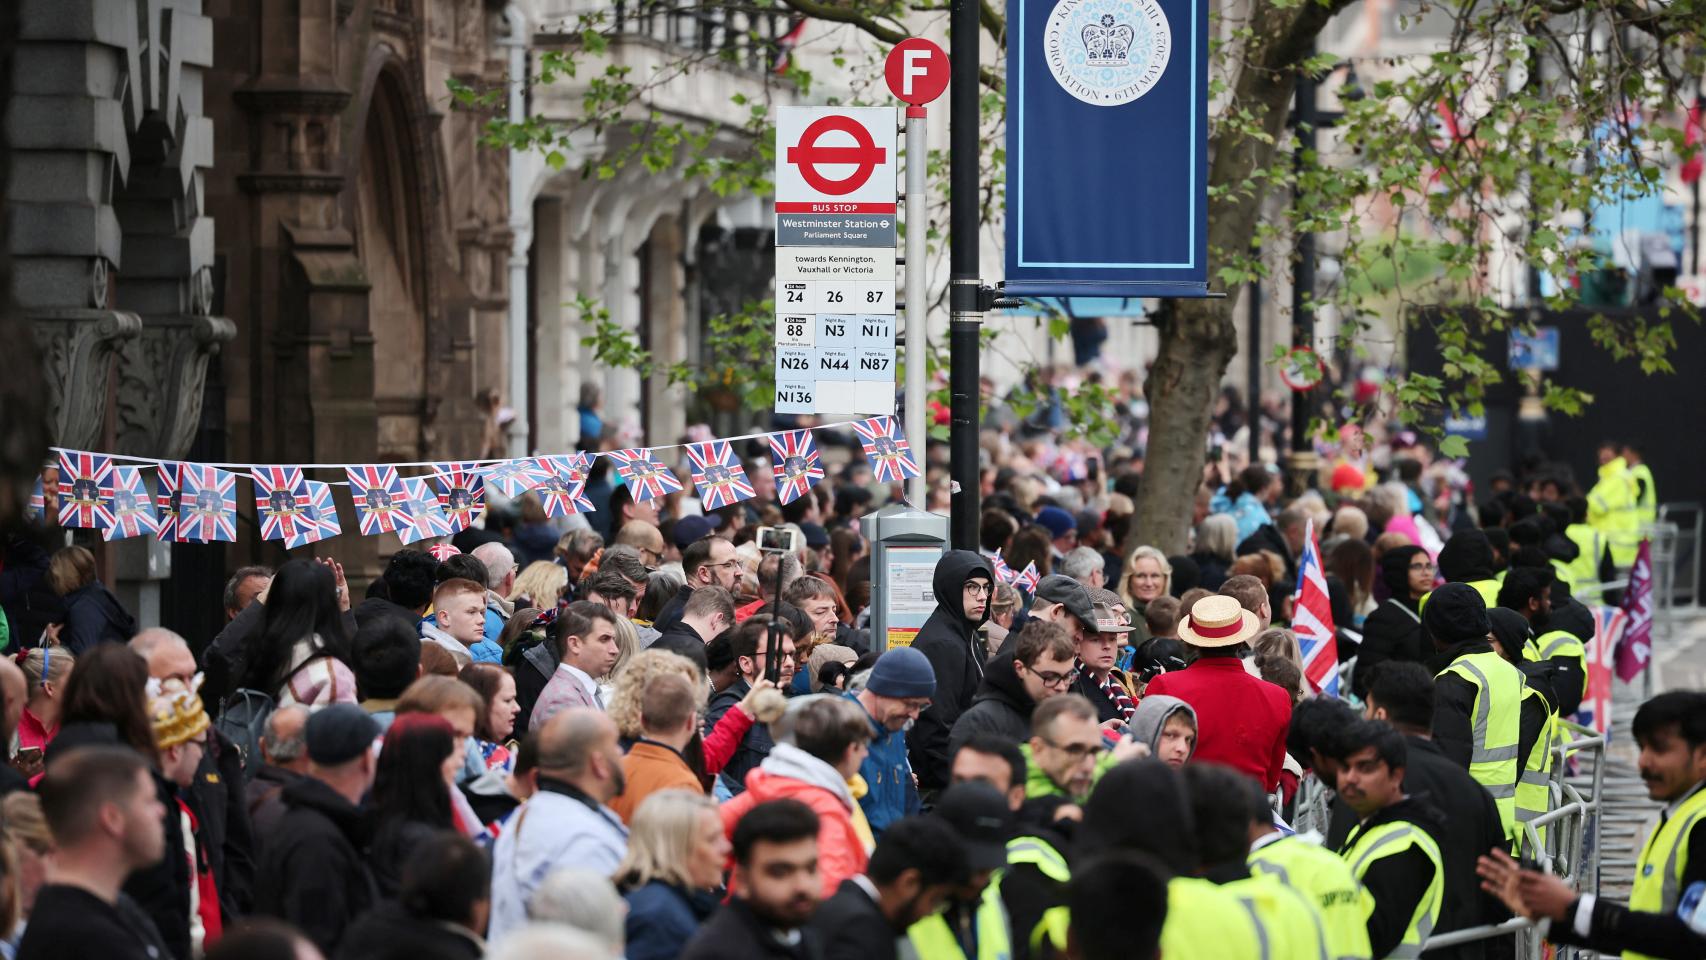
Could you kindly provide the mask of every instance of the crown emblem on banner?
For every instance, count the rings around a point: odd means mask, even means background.
[[[1099,22],[1086,25],[1082,32],[1082,39],[1086,49],[1087,65],[1097,67],[1123,67],[1128,65],[1128,55],[1134,36],[1134,30],[1130,25],[1116,22],[1112,14],[1104,14]]]

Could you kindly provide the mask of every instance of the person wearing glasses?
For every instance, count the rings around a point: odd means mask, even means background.
[[[953,725],[949,743],[950,757],[978,734],[994,734],[1014,743],[1022,743],[1031,737],[1031,716],[1037,705],[1050,697],[1069,691],[1076,677],[1076,652],[1070,632],[1058,623],[1031,620],[991,658],[972,705]]]
[[[948,785],[951,762],[948,739],[954,723],[970,707],[984,676],[987,653],[978,630],[988,618],[994,577],[990,562],[974,551],[953,550],[943,555],[937,562],[931,583],[937,606],[914,638],[911,647],[926,656],[934,672],[937,686],[931,706],[923,711],[908,736],[909,756],[922,793],[927,800]]]
[[[1026,797],[1028,801],[1056,799],[1080,809],[1102,775],[1123,761],[1150,756],[1147,745],[1123,736],[1111,748],[1098,719],[1096,708],[1081,694],[1067,693],[1048,698],[1037,707],[1032,717],[1032,736],[1022,749],[1027,759]],[[1052,818],[1057,820],[1064,816],[1077,819],[1080,812],[1057,809]]]
[[[1419,602],[1435,586],[1435,566],[1423,547],[1408,545],[1388,549],[1380,559],[1381,577],[1390,595],[1385,601],[1365,618],[1357,665],[1352,678],[1352,690],[1360,698],[1365,698],[1374,666],[1388,660],[1423,663],[1433,655],[1432,643],[1423,634]]]
[[[734,594],[740,581],[742,570],[733,545],[728,539],[718,536],[706,536],[688,545],[683,551],[683,570],[686,582],[659,613],[652,626],[661,633],[667,632],[681,619],[688,599],[696,587],[716,585]]]

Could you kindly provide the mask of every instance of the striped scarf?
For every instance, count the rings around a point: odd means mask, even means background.
[[[1119,710],[1123,721],[1130,722],[1135,710],[1135,704],[1124,686],[1115,679],[1113,671],[1111,671],[1099,682],[1100,690]],[[1093,675],[1080,660],[1077,666],[1080,673],[1094,681]]]

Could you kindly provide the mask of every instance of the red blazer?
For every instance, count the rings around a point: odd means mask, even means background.
[[[1177,697],[1191,706],[1197,714],[1198,735],[1192,760],[1225,764],[1260,781],[1269,793],[1276,789],[1283,766],[1291,709],[1290,700],[1283,688],[1246,673],[1240,658],[1212,656],[1200,658],[1185,670],[1161,674],[1149,683],[1144,694],[1164,694]]]

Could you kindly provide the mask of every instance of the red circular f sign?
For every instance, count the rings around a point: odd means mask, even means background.
[[[885,78],[892,95],[904,102],[917,106],[932,102],[946,90],[950,79],[950,66],[947,56],[938,45],[927,39],[912,37],[901,41],[892,48],[885,61]]]
[[[828,115],[815,120],[802,133],[800,143],[787,149],[786,160],[799,168],[802,177],[810,187],[821,193],[836,196],[852,193],[865,184],[877,166],[886,160],[886,149],[877,147],[864,125],[845,115]],[[815,169],[817,164],[836,165],[856,165],[855,171],[844,179],[831,179]],[[829,132],[842,132],[854,138],[855,146],[819,146],[818,141]]]

